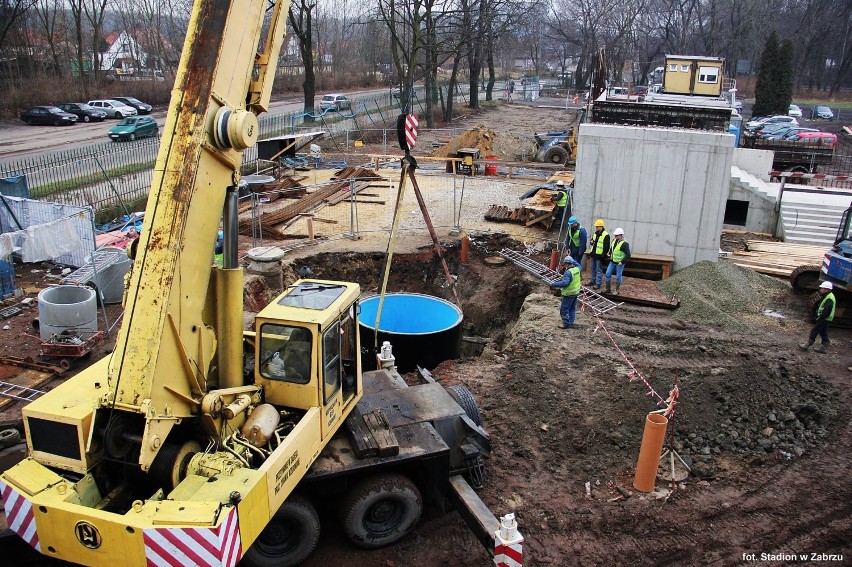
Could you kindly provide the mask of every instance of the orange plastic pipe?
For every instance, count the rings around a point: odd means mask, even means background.
[[[633,484],[634,488],[638,491],[647,493],[651,492],[654,488],[667,426],[668,419],[661,414],[649,413],[646,419],[644,431]]]
[[[549,269],[554,270],[556,269],[559,263],[559,253],[558,249],[553,249],[551,255],[549,266]]]
[[[468,264],[469,248],[469,239],[467,235],[464,235],[461,240],[461,264]]]

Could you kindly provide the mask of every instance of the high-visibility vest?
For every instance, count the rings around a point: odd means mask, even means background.
[[[622,239],[621,240],[615,241],[611,240],[610,253],[613,262],[620,263],[624,259],[625,255],[621,250],[621,246],[626,242]]]
[[[568,195],[567,191],[561,190],[559,191],[560,197],[557,202],[557,206],[560,207],[565,207],[567,204],[568,199]]]
[[[582,227],[579,227],[575,230],[569,228],[569,237],[572,243],[575,247],[579,247],[581,243],[580,236],[580,232]]]
[[[817,310],[817,318],[821,317],[825,304],[830,298],[832,302],[831,310],[827,317],[826,316],[826,321],[833,321],[836,305],[836,301],[833,292],[829,292],[822,300]]]
[[[595,235],[595,239],[594,248],[592,249],[592,253],[599,257],[604,255],[605,252],[604,247],[604,242],[608,234],[604,229],[598,234],[596,231]]]
[[[579,294],[581,285],[581,279],[580,270],[575,263],[572,267],[567,270],[572,276],[571,282],[566,286],[561,289],[561,296],[574,296]]]

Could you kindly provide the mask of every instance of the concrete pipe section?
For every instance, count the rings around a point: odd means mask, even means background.
[[[39,327],[41,341],[48,341],[53,334],[59,334],[68,329],[98,331],[96,292],[91,288],[83,286],[69,285],[60,285],[43,289],[38,295]]]
[[[392,344],[397,366],[402,373],[414,370],[416,365],[430,370],[443,361],[459,358],[461,349],[463,314],[458,307],[449,302],[439,298],[421,294],[405,293],[395,293],[385,295],[379,326],[378,345],[387,340]],[[365,370],[376,369],[375,330],[376,317],[379,304],[379,295],[363,300],[360,304],[359,322],[362,348],[367,352],[362,362]]]

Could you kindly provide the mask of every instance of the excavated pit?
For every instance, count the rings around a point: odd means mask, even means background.
[[[398,364],[419,349],[417,333],[422,333],[424,349],[430,351],[411,364],[404,365],[403,371],[412,370],[416,364],[430,369],[445,360],[479,356],[489,343],[499,346],[507,339],[506,332],[518,318],[519,311],[533,284],[527,278],[519,279],[510,265],[490,266],[483,260],[510,243],[505,236],[493,236],[471,245],[468,264],[461,264],[459,246],[450,244],[443,248],[450,272],[456,279],[456,288],[461,304],[460,325],[453,321],[434,322],[439,326],[430,334],[432,307],[413,310],[411,315],[425,320],[417,322],[417,330],[389,337],[380,332],[380,340],[390,340],[394,346]],[[323,253],[295,260],[284,267],[284,281],[292,284],[301,268],[310,266],[315,278],[356,282],[361,285],[363,299],[378,295],[385,266],[385,253]],[[433,307],[455,303],[452,291],[448,284],[440,261],[431,246],[413,254],[394,254],[386,290],[388,294],[413,294],[435,299]],[[271,297],[263,283],[247,276],[246,287],[246,305],[249,311],[259,310]],[[374,356],[372,333],[375,319],[370,321],[362,320],[362,330],[368,326],[369,336],[362,334],[362,346],[368,347],[370,360]],[[370,312],[374,318],[376,310],[374,305]],[[431,352],[435,347],[439,350],[437,355]],[[385,331],[384,322],[379,330]]]

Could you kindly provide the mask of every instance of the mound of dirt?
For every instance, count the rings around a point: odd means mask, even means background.
[[[673,276],[660,282],[657,286],[661,291],[677,296],[680,300],[680,307],[672,314],[676,318],[721,327],[727,330],[747,333],[756,332],[755,327],[748,322],[749,317],[757,315],[779,294],[789,291],[789,284],[727,262],[716,262],[702,261],[677,272]]]
[[[433,152],[433,157],[446,157],[455,156],[460,148],[478,148],[482,158],[493,155],[493,150],[494,144],[497,134],[492,130],[481,125],[470,129],[450,141],[449,143]]]

